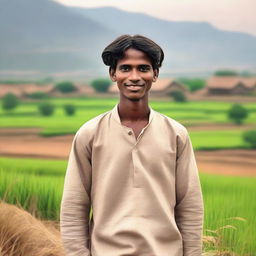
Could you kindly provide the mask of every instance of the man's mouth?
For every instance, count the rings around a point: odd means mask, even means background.
[[[135,91],[139,90],[144,86],[142,85],[136,85],[130,84],[132,85],[127,84],[129,85],[125,84],[126,87],[130,90]]]

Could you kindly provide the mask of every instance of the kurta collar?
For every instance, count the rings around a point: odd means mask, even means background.
[[[120,117],[118,111],[118,102],[114,107],[111,112],[112,112],[112,115],[115,120],[122,125]],[[149,105],[150,112],[149,116],[149,120],[148,125],[152,120],[154,115],[154,111]]]

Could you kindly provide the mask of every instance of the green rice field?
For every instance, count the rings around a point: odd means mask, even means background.
[[[256,193],[256,178],[221,176],[200,173],[205,207],[204,236],[209,242],[204,244],[204,251],[214,250],[234,252],[241,256],[256,256],[256,202],[253,198]],[[60,204],[67,161],[61,160],[55,160],[0,157],[0,198],[12,204],[19,204],[42,219],[59,220]],[[112,109],[117,102],[118,98],[54,98],[49,100],[56,106],[55,113],[48,117],[39,116],[38,107],[39,101],[23,101],[14,111],[7,113],[0,108],[0,128],[21,128],[32,127],[41,128],[41,136],[51,136],[65,134],[74,134],[83,123],[96,116]],[[166,115],[178,121],[187,127],[201,125],[229,124],[231,120],[227,119],[227,111],[233,103],[221,102],[194,102],[178,103],[170,101],[161,101],[151,100],[150,105],[153,109]],[[237,129],[223,130],[193,130],[189,133],[195,150],[207,149],[206,150],[234,148],[250,148],[242,139],[243,130],[237,125]],[[256,103],[247,103],[243,104],[249,111],[249,115],[244,124],[256,125]],[[67,103],[75,105],[77,110],[75,116],[66,116],[62,106]]]
[[[221,247],[222,250],[226,249],[243,255],[255,255],[256,249],[255,236],[256,238],[256,201],[253,199],[256,192],[256,178],[234,177],[212,175],[200,173],[205,209],[204,236],[211,236],[220,237],[222,242]],[[0,158],[0,198],[10,203],[19,204],[29,211],[36,212],[39,217],[47,219],[59,220],[59,210],[65,172],[67,162],[62,160],[18,159],[20,158]],[[210,244],[205,244],[205,250],[210,250],[217,247]]]
[[[42,128],[42,135],[47,136],[70,133],[74,134],[83,123],[96,116],[104,112],[111,110],[118,101],[118,98],[109,98],[105,99],[93,98],[60,99],[56,98],[50,100],[56,107],[55,112],[52,116],[46,117],[42,117],[38,112],[38,102],[22,102],[12,113],[6,113],[0,108],[0,127],[37,127]],[[151,101],[150,104],[153,109],[166,115],[178,121],[187,126],[202,124],[221,124],[230,123],[230,121],[227,117],[227,111],[230,107],[232,103],[218,102],[192,102],[180,103],[169,101]],[[248,109],[250,113],[248,117],[245,121],[245,124],[256,124],[256,104],[251,103],[247,103],[243,105]],[[66,116],[62,106],[67,103],[75,105],[77,110],[76,114],[73,116]]]

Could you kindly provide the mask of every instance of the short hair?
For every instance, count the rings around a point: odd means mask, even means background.
[[[109,69],[116,69],[117,64],[118,60],[123,59],[125,51],[131,48],[138,50],[143,52],[150,58],[153,69],[157,69],[157,70],[161,67],[164,57],[164,53],[161,47],[153,41],[145,36],[139,35],[129,35],[125,34],[118,37],[103,50],[102,55],[102,59],[105,65],[109,66]]]

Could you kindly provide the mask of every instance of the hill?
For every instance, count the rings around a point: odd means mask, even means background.
[[[139,13],[132,13],[113,8],[71,8],[49,0],[0,0],[0,74],[1,78],[20,77],[43,77],[50,75],[57,77],[90,77],[106,74],[106,68],[102,63],[100,55],[105,46],[120,34],[135,34],[139,33],[150,37],[160,44],[165,52],[165,59],[162,70],[162,75],[185,74],[192,72],[205,72],[224,67],[235,68],[256,68],[256,37],[247,34],[220,30],[207,23],[189,22],[175,22],[163,20]]]

